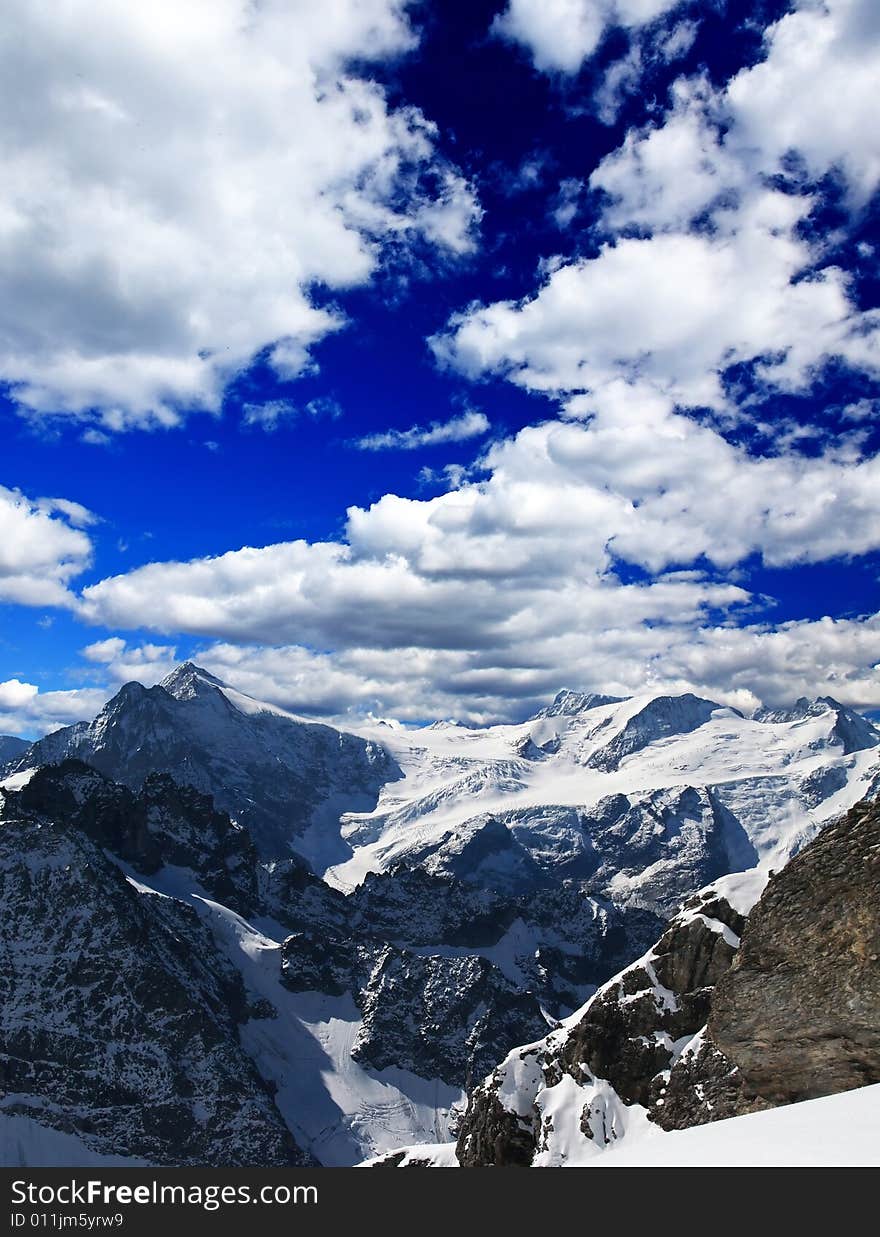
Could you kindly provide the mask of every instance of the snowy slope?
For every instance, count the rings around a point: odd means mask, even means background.
[[[666,1134],[653,1125],[642,1136],[587,1162],[587,1166],[618,1167],[668,1167],[685,1166],[708,1167],[880,1167],[880,1083],[848,1092]]]
[[[280,953],[286,930],[265,917],[255,924],[202,894],[191,873],[166,869],[155,876],[128,880],[143,896],[173,898],[195,907],[221,951],[240,974],[249,996],[263,999],[273,1009],[270,1017],[251,1017],[240,1029],[241,1044],[267,1082],[273,1083],[275,1103],[299,1145],[324,1166],[344,1166],[412,1141],[442,1141],[448,1138],[452,1104],[463,1105],[464,1092],[434,1079],[424,1079],[402,1069],[369,1070],[352,1059],[351,1050],[363,1020],[350,995],[334,996],[315,991],[291,992],[281,982]]]
[[[568,1158],[565,1167],[604,1168],[656,1167],[880,1167],[880,1083],[848,1092],[668,1133],[647,1122],[638,1125],[638,1131],[630,1130],[625,1142],[609,1146],[604,1152]],[[396,1166],[458,1167],[453,1144],[401,1147],[392,1158]]]
[[[825,823],[860,799],[878,768],[878,732],[869,722],[827,699],[762,721],[693,697],[636,697],[623,701],[566,692],[529,722],[474,730],[446,723],[410,730],[379,725],[361,731],[388,746],[405,777],[385,786],[374,811],[344,815],[341,832],[352,851],[350,860],[329,867],[324,878],[344,890],[357,885],[367,872],[387,870],[400,863],[424,865],[429,871],[469,872],[481,880],[516,882],[530,865],[551,876],[589,877],[595,870],[596,826],[620,826],[621,851],[603,856],[605,868],[618,870],[617,881],[596,889],[623,902],[639,896],[640,886],[664,874],[651,864],[669,862],[686,870],[684,879],[663,892],[667,910],[685,893],[728,870],[780,866]],[[631,872],[632,844],[663,833],[653,851],[643,845],[647,861]],[[508,846],[500,836],[499,823],[511,838]]]

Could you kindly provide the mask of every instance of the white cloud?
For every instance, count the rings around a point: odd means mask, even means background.
[[[289,422],[295,420],[299,414],[298,408],[288,400],[273,400],[258,404],[248,403],[243,406],[242,413],[242,423],[246,426],[259,426],[268,432],[273,432],[284,422]]]
[[[14,678],[0,683],[0,710],[13,710],[29,703],[38,693],[38,687]]]
[[[91,719],[105,703],[109,693],[102,689],[82,688],[65,691],[40,691],[37,686],[13,679],[0,684],[0,733],[34,738],[75,722]]]
[[[99,421],[103,430],[176,424],[189,408],[217,411],[226,381],[263,348],[280,374],[292,378],[310,364],[310,346],[343,324],[338,312],[314,305],[308,289],[317,282],[335,290],[366,282],[376,267],[387,241],[399,246],[420,237],[455,254],[469,249],[478,208],[462,176],[435,157],[433,126],[412,107],[391,111],[382,89],[348,66],[401,54],[414,43],[403,0],[330,0],[317,6],[304,0],[158,0],[147,6],[112,0],[11,0],[5,7],[0,46],[0,373],[25,411]]]
[[[176,646],[147,643],[135,647],[129,646],[126,640],[120,637],[109,637],[86,646],[80,652],[85,660],[102,666],[105,681],[114,687],[135,679],[150,687],[166,676],[174,667],[176,660]]]
[[[92,514],[79,504],[60,499],[30,500],[19,491],[0,486],[0,600],[35,606],[71,606],[74,600],[68,588],[70,581],[89,566],[92,556],[91,538],[78,526],[93,522]]]
[[[852,194],[863,202],[880,183],[880,127],[876,122],[877,79],[880,68],[880,10],[875,0],[798,0],[795,9],[766,31],[766,59],[739,73],[727,87],[726,102],[736,126],[736,140],[744,147],[759,152],[764,169],[771,170],[788,151],[796,151],[813,177],[821,176],[828,168],[838,168],[846,175]]]
[[[632,30],[646,25],[681,5],[681,0],[509,0],[507,8],[493,23],[494,33],[526,48],[537,69],[548,72],[576,73],[584,62],[596,51],[608,29],[620,27]]]
[[[488,450],[487,478],[423,501],[388,494],[368,509],[350,508],[345,543],[291,542],[182,563],[153,563],[84,590],[82,617],[111,627],[176,632],[223,643],[223,650],[200,653],[218,673],[231,666],[239,685],[300,709],[340,711],[347,703],[412,716],[457,713],[478,720],[511,713],[571,680],[610,690],[635,690],[641,682],[698,682],[725,691],[723,675],[712,675],[694,651],[717,639],[717,623],[745,617],[756,602],[729,572],[753,553],[778,566],[880,549],[880,462],[830,450],[818,456],[751,457],[712,429],[677,413],[650,388],[616,382],[595,397],[578,397],[568,412],[589,418],[535,425]],[[742,663],[731,691],[758,693],[763,684],[775,691],[786,676]],[[855,646],[847,671],[863,696],[873,682]],[[833,667],[819,659],[811,672],[819,686]],[[644,571],[644,582],[625,583],[633,566]],[[793,680],[808,674],[791,659]],[[267,687],[276,669],[281,676],[273,694]],[[295,648],[257,650],[257,644]]]
[[[301,647],[216,644],[199,651],[198,662],[239,689],[295,711],[342,717],[370,712],[412,721],[451,715],[478,724],[501,719],[517,719],[541,706],[562,686],[624,694],[649,690],[671,692],[696,691],[749,713],[761,703],[784,704],[803,696],[831,695],[855,708],[880,708],[880,617],[859,620],[830,618],[787,622],[775,629],[766,625],[685,627],[673,623],[639,628],[610,622],[585,638],[582,632],[561,635],[546,644],[500,652],[439,651],[414,648],[396,650],[354,649],[321,655]]]
[[[294,422],[303,412],[314,420],[322,418],[337,419],[342,415],[342,410],[335,400],[327,397],[318,397],[307,402],[303,408],[287,400],[272,400],[259,403],[247,403],[242,406],[242,425],[246,427],[258,426],[269,433],[275,432],[282,424]]]
[[[737,213],[737,228],[731,231],[658,234],[649,238],[625,238],[602,248],[599,256],[558,266],[533,298],[475,308],[453,319],[447,333],[433,341],[437,356],[470,376],[496,372],[529,389],[553,392],[594,390],[620,376],[650,382],[681,404],[724,408],[726,402],[720,374],[734,363],[757,361],[763,381],[793,391],[812,381],[815,367],[835,355],[860,368],[880,372],[879,315],[859,312],[849,301],[846,274],[834,266],[803,279],[814,255],[808,243],[793,231],[807,209],[805,200],[766,190]]]
[[[353,445],[362,450],[377,451],[393,449],[400,450],[413,450],[440,444],[464,442],[483,435],[490,429],[490,422],[483,412],[470,410],[445,422],[433,422],[428,426],[414,426],[404,431],[394,429],[365,436],[355,440]]]
[[[106,639],[92,643],[81,650],[81,655],[88,661],[101,664],[109,663],[121,654],[126,646],[126,641],[119,637],[111,637]]]
[[[833,0],[827,5],[807,4],[767,30],[765,61],[741,72],[721,91],[699,80],[676,83],[669,112],[659,124],[632,134],[590,174],[589,184],[609,195],[602,222],[612,237],[593,259],[551,262],[546,281],[533,297],[471,308],[453,319],[447,333],[433,342],[438,355],[470,376],[497,372],[528,388],[549,391],[595,390],[618,376],[649,381],[680,404],[725,407],[721,375],[730,365],[755,362],[763,382],[790,391],[804,388],[826,360],[833,357],[875,375],[880,371],[880,312],[856,307],[847,274],[823,258],[822,248],[801,226],[818,202],[814,191],[786,192],[768,187],[766,177],[783,169],[782,159],[794,152],[813,180],[829,170],[844,173],[856,204],[880,184],[880,136],[868,118],[874,108],[880,61],[880,29],[873,0]],[[651,235],[620,235],[633,227]]]

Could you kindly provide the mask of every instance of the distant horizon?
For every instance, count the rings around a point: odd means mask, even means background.
[[[604,697],[606,693],[561,686],[539,709],[513,720],[492,720],[479,724],[464,722],[454,717],[427,717],[402,720],[392,716],[380,717],[371,713],[354,714],[310,714],[253,697],[257,702],[301,717],[306,721],[333,726],[340,729],[386,725],[392,724],[406,731],[444,724],[469,729],[487,729],[499,726],[519,726],[533,720],[545,709],[550,707],[566,695]],[[760,706],[755,713],[765,710],[794,708],[803,702],[812,704],[824,701],[842,708],[849,708],[827,694],[820,697],[801,697],[795,700]],[[625,703],[629,700],[638,698],[653,699],[670,695],[686,695],[690,692],[669,693],[658,689],[654,691],[636,692],[624,697],[608,697],[609,703]],[[188,658],[176,666],[165,678],[169,679],[182,669],[189,667],[214,680],[220,688],[233,688]],[[58,726],[44,732],[27,735],[8,735],[0,732],[0,738],[15,738],[27,743],[37,742],[42,738],[66,727]],[[143,684],[136,678],[120,685],[96,712],[95,716],[128,686],[135,682],[146,688],[164,685],[164,680],[154,684]],[[870,721],[880,721],[880,710],[852,710],[860,713]],[[732,709],[746,720],[753,720],[753,715]],[[722,703],[709,697],[710,702],[725,707]],[[79,720],[86,723],[95,720],[90,717]]]

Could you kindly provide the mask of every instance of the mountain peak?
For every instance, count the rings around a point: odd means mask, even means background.
[[[170,674],[160,682],[159,686],[177,699],[190,699],[199,693],[200,688],[207,686],[215,688],[222,688],[226,685],[222,681],[191,661],[186,661],[177,666]]]
[[[594,693],[584,693],[565,688],[559,691],[551,704],[537,713],[536,719],[578,714],[599,707],[607,705],[621,703],[624,698]]]

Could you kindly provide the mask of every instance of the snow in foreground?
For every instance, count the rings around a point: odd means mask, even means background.
[[[798,1167],[880,1167],[880,1083],[837,1095],[816,1099],[666,1134],[655,1127],[641,1139],[588,1160],[589,1167],[685,1166]]]
[[[682,1167],[880,1167],[880,1083],[841,1094],[807,1101],[679,1131],[665,1132],[648,1121],[640,1122],[619,1147],[609,1146],[600,1154],[595,1154],[595,1145],[583,1140],[584,1154],[567,1157],[559,1166],[589,1168]],[[420,1164],[435,1167],[457,1167],[453,1143],[402,1148],[401,1166]]]

